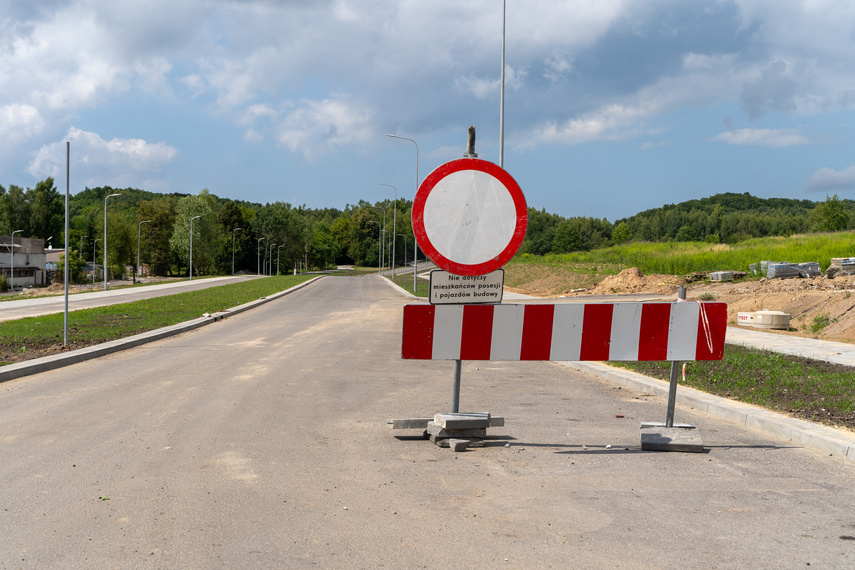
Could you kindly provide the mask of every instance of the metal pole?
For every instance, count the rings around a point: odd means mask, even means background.
[[[404,250],[403,248],[404,254],[404,266],[406,266],[406,236],[402,234],[396,234],[399,236],[403,238],[404,238]]]
[[[25,230],[17,230],[12,232],[10,248],[11,248],[11,273],[10,288],[14,293],[14,237],[15,233],[20,233]]]
[[[261,241],[267,239],[263,237],[260,238],[258,238],[257,247],[257,258],[258,256],[257,265],[257,275],[261,275],[261,266],[260,247],[260,243]]]
[[[454,373],[454,380],[452,400],[452,413],[459,413],[459,403],[461,379],[461,360],[454,360],[455,364]]]
[[[277,276],[280,276],[280,251],[284,244],[277,246]]]
[[[151,223],[153,220],[145,220],[138,223],[138,243],[137,266],[137,273],[141,272],[140,271],[140,253],[141,231],[141,225],[144,223]]]
[[[233,246],[232,267],[232,274],[234,277],[235,271],[234,263],[235,253],[235,239],[236,231],[241,230],[243,229],[241,228],[235,228],[233,231]]]
[[[190,219],[190,255],[189,272],[190,276],[189,279],[192,280],[193,278],[193,220],[202,217],[201,215],[197,215]]]
[[[378,182],[377,184],[392,187],[394,192],[393,217],[392,245],[392,257],[391,266],[392,278],[394,281],[395,275],[395,265],[396,257],[395,253],[396,235],[396,214],[397,192],[395,186],[388,184]]]
[[[415,145],[416,151],[416,167],[415,190],[417,194],[419,187],[419,152],[417,143],[412,139],[392,134],[387,134],[386,136],[410,141]],[[414,268],[413,291],[415,294],[417,287],[417,259],[418,245],[414,235]]]
[[[506,0],[503,0],[502,38],[501,76],[500,101],[500,117],[499,140],[499,166],[503,168],[504,140],[504,110],[505,88],[505,35],[506,13]]]
[[[385,268],[385,261],[384,257],[385,246],[385,242],[381,241],[380,254],[380,258],[383,262],[381,267]],[[382,210],[384,215],[383,220],[383,231],[385,234],[385,224],[386,208],[375,206],[373,208]],[[381,269],[379,274],[383,275],[384,273],[383,269]]]
[[[104,214],[104,233],[103,237],[104,279],[104,290],[107,291],[107,280],[108,276],[107,265],[107,200],[111,197],[119,196],[121,194],[112,194],[105,197]]]
[[[64,327],[63,346],[68,346],[68,323],[69,301],[69,276],[70,254],[69,221],[69,198],[70,176],[70,142],[66,142],[67,157],[65,205],[65,223],[64,227],[65,237],[65,248],[66,252],[65,257],[64,280]]]
[[[671,365],[669,391],[665,427],[669,429],[673,427],[675,407],[677,386],[679,378],[679,370],[681,365],[681,361],[672,361]],[[680,286],[678,290],[678,299],[682,300],[686,300],[686,287]]]
[[[276,245],[278,245],[274,243],[270,243],[269,245],[268,252],[268,261],[267,274],[268,276],[272,276],[272,247]]]

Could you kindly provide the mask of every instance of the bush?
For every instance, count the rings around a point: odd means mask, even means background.
[[[9,290],[9,286],[6,279],[5,275],[0,275],[0,292],[6,292]]]

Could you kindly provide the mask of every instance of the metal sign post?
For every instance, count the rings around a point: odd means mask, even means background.
[[[679,378],[679,370],[681,365],[681,361],[672,361],[671,366],[670,375],[669,394],[667,407],[665,427],[669,429],[673,427],[675,409],[677,385]],[[686,287],[680,286],[678,290],[678,299],[685,301],[686,297]]]

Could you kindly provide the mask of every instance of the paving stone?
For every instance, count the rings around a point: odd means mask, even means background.
[[[444,429],[460,429],[483,428],[490,427],[490,413],[451,413],[449,414],[436,414],[434,418],[434,422]]]
[[[430,420],[427,425],[427,433],[439,437],[471,438],[469,437],[486,438],[486,428],[456,429],[444,429],[436,423]]]
[[[641,429],[641,444],[642,450],[688,452],[704,452],[702,439],[698,430],[692,429],[650,427]]]

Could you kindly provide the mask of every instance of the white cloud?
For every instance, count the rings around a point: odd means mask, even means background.
[[[544,77],[554,84],[562,79],[573,70],[573,66],[572,59],[555,51],[545,61],[546,70],[544,73]]]
[[[284,120],[278,127],[277,140],[293,152],[301,152],[308,160],[341,146],[368,143],[381,135],[373,128],[370,113],[345,98],[316,101],[306,100],[300,102],[299,106],[287,114]]]
[[[57,178],[65,173],[66,151],[65,140],[71,142],[71,153],[74,176],[86,179],[85,186],[99,186],[108,185],[120,187],[141,183],[145,177],[154,172],[161,170],[177,156],[178,151],[164,142],[152,143],[139,139],[120,139],[104,140],[98,134],[71,127],[63,141],[42,146],[27,168],[28,172],[38,179],[50,176]]]
[[[14,143],[25,140],[40,133],[45,126],[45,122],[36,107],[27,104],[13,103],[13,104],[0,106],[0,138],[5,144]]]
[[[725,142],[729,144],[763,146],[777,148],[786,147],[796,145],[809,144],[812,142],[809,138],[791,129],[750,129],[746,128],[727,131],[709,139],[713,141]]]
[[[809,191],[816,192],[826,192],[855,190],[855,164],[841,171],[837,171],[827,167],[822,168],[813,174],[804,187]]]
[[[256,143],[261,142],[266,139],[262,134],[253,129],[248,129],[244,135],[244,140],[251,143]]]
[[[486,78],[470,76],[455,78],[454,82],[456,90],[460,93],[470,93],[480,100],[486,99],[499,93],[501,86],[501,78],[499,74],[491,78]],[[506,90],[518,90],[524,87],[524,80],[527,74],[525,70],[516,70],[510,66],[506,66],[505,73],[505,84]]]

